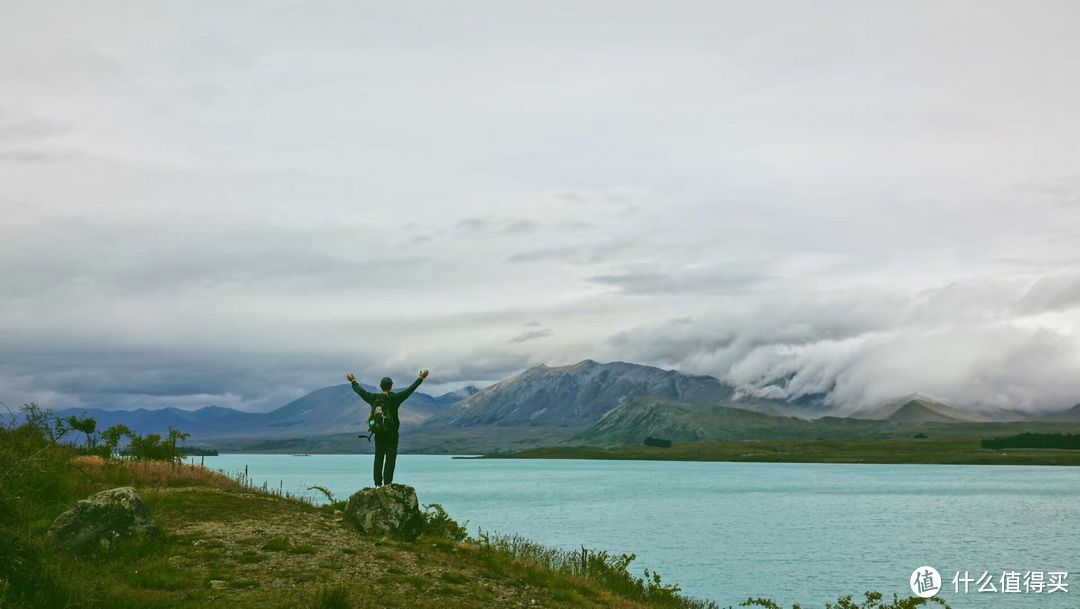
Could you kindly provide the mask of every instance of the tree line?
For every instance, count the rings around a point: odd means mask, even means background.
[[[1017,435],[982,439],[981,444],[982,448],[993,449],[1018,448],[1034,448],[1080,450],[1080,434],[1040,433],[1022,433]]]
[[[22,408],[24,423],[47,434],[53,443],[58,443],[69,436],[77,447],[80,439],[84,453],[110,458],[124,456],[140,460],[181,461],[188,449],[177,445],[191,436],[170,427],[167,435],[153,433],[140,435],[125,425],[117,424],[99,431],[96,420],[91,417],[58,417],[46,410],[41,409],[37,404],[31,403]]]

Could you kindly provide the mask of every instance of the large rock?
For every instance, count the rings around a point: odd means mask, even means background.
[[[49,535],[62,547],[84,551],[109,550],[117,540],[145,536],[158,530],[146,504],[132,487],[122,487],[102,491],[76,503],[74,507],[58,516],[49,530]]]
[[[422,532],[423,520],[414,488],[406,485],[391,484],[375,488],[365,488],[355,493],[349,498],[345,510],[345,518],[362,532],[368,534],[393,536],[411,540],[416,538]]]

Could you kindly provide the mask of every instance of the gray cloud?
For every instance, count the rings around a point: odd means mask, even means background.
[[[614,275],[604,275],[594,276],[588,279],[594,283],[615,288],[624,293],[637,295],[656,296],[677,293],[705,293],[737,290],[755,285],[768,280],[769,276],[737,271],[733,272],[714,269],[692,270],[674,269],[669,272],[631,272]]]
[[[536,232],[542,228],[542,223],[526,218],[485,218],[475,217],[464,219],[457,224],[456,231],[466,236],[506,236],[525,235]]]
[[[794,5],[688,2],[639,6],[631,15],[615,2],[575,6],[573,21],[559,4],[487,5],[473,14],[428,3],[399,5],[376,14],[356,4],[315,12],[294,3],[270,2],[260,15],[212,3],[142,3],[124,10],[67,1],[42,11],[28,3],[7,7],[0,31],[8,52],[0,56],[0,320],[0,400],[38,399],[48,405],[199,406],[211,403],[263,410],[340,379],[343,373],[407,375],[431,367],[433,387],[492,382],[534,364],[615,358],[722,376],[745,391],[790,396],[826,391],[840,410],[918,390],[960,404],[1045,409],[1080,401],[1077,377],[1080,235],[1075,143],[1080,137],[1080,81],[1069,79],[1080,51],[1073,29],[1080,5],[1061,1],[1026,7],[990,2],[947,11],[930,4]],[[799,28],[775,16],[797,11]]]
[[[540,329],[538,330],[534,330],[521,333],[511,338],[508,342],[512,344],[517,344],[548,337],[554,333],[548,329]]]
[[[72,132],[72,128],[69,124],[59,121],[51,120],[35,114],[0,105],[0,163],[23,164],[51,163],[78,154],[75,150],[65,147],[62,143],[62,138]]]
[[[1027,194],[1033,194],[1046,198],[1044,199],[1054,205],[1075,206],[1080,205],[1080,174],[1063,177],[1060,177],[1042,182],[1025,184],[1018,188],[1019,192]]]
[[[71,126],[58,121],[49,120],[29,113],[19,112],[13,109],[0,107],[0,143],[15,142],[37,141],[54,138],[71,132]]]
[[[1030,286],[1015,306],[1018,313],[1031,314],[1047,312],[1066,311],[1080,307],[1080,272],[1062,275],[1057,275],[1041,277]]]

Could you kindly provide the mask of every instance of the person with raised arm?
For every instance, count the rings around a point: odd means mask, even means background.
[[[365,390],[356,380],[355,376],[350,372],[346,377],[353,389],[371,408],[368,420],[369,430],[374,431],[375,443],[374,468],[374,483],[376,487],[386,484],[392,484],[395,467],[399,439],[400,421],[398,414],[399,407],[420,385],[429,374],[429,370],[422,370],[415,381],[405,390],[398,392],[392,392],[393,382],[389,377],[384,377],[380,382],[381,393],[375,393]]]

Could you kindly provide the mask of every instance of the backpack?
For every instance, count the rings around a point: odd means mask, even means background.
[[[383,414],[382,407],[382,403],[376,406],[372,406],[372,413],[367,418],[367,431],[377,433],[381,433],[383,429],[387,429],[387,419],[386,414]]]
[[[390,420],[394,413],[391,409],[392,404],[390,396],[385,394],[379,394],[372,402],[372,413],[367,418],[367,431],[375,433],[380,433],[386,431],[394,421]]]

